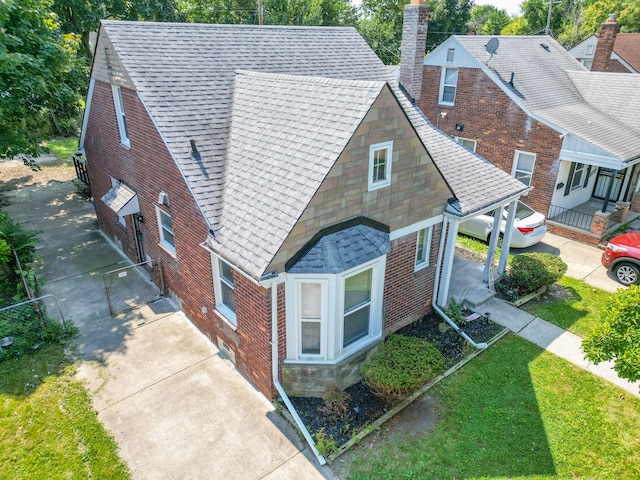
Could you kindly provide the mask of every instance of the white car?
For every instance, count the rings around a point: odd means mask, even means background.
[[[511,240],[511,247],[518,248],[525,248],[537,243],[543,238],[547,231],[546,218],[543,214],[536,212],[522,202],[518,202]],[[487,213],[474,217],[460,224],[459,228],[459,232],[488,242],[493,227],[494,217],[494,212]],[[500,230],[502,238],[504,233],[508,211],[506,205],[503,211],[503,217]]]

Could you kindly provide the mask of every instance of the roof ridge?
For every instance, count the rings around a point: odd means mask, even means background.
[[[234,70],[235,76],[244,76],[251,77],[303,83],[312,83],[338,86],[361,87],[368,88],[377,87],[381,87],[388,82],[381,80],[362,80],[342,79],[330,77],[299,75],[267,72],[239,69]]]
[[[327,30],[350,31],[356,31],[355,27],[349,26],[328,26],[284,25],[267,25],[245,24],[223,24],[209,23],[187,22],[173,22],[151,21],[121,20],[109,19],[100,19],[102,25],[139,25],[144,24],[144,26],[165,26],[189,28],[204,27],[214,29],[228,29],[235,28],[248,30],[249,29],[261,29],[296,30]]]

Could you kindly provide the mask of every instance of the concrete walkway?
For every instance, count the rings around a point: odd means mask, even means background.
[[[43,230],[37,254],[45,260],[40,272],[47,281],[43,291],[57,296],[66,317],[73,320],[80,331],[73,350],[78,360],[77,378],[85,382],[100,420],[114,436],[120,447],[120,454],[129,466],[134,479],[309,479],[336,478],[327,467],[319,467],[295,430],[275,412],[274,407],[242,377],[231,363],[220,355],[216,347],[165,299],[116,317],[110,317],[101,273],[130,264],[98,231],[92,204],[75,196],[73,183],[52,183],[46,186],[29,187],[10,194],[12,204],[4,210],[26,228]]]
[[[493,298],[476,307],[477,311],[491,313],[491,320],[509,329],[525,339],[585,370],[590,372],[612,383],[634,395],[640,397],[640,382],[632,383],[625,379],[621,379],[613,369],[613,362],[605,362],[595,365],[585,360],[581,345],[582,339],[576,335],[566,331],[544,320],[532,315],[497,298]],[[470,295],[474,294],[473,289],[481,285],[483,266],[456,255],[454,262],[450,294],[458,301],[463,301]]]

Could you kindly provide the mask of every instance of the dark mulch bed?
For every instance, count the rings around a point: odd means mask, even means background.
[[[322,430],[326,438],[334,440],[338,446],[343,445],[366,426],[381,417],[388,409],[379,401],[363,383],[359,382],[345,390],[350,396],[348,417],[332,423],[323,415],[320,409],[323,404],[323,400],[319,398],[291,397],[292,402],[303,422],[313,436]],[[443,321],[435,312],[403,328],[396,333],[408,336],[413,336],[426,339],[440,351],[445,358],[446,367],[449,368],[462,360],[473,347],[468,346],[465,340],[451,328],[443,329],[438,327]],[[501,331],[502,327],[492,322],[487,322],[484,317],[467,323],[463,330],[476,342],[487,342]]]

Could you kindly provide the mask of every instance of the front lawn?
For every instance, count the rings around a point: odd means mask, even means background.
[[[374,448],[358,449],[350,469],[350,479],[481,478],[485,479],[510,478],[586,478],[611,479],[640,478],[640,399],[625,392],[520,338],[511,335],[496,344],[458,372],[441,383],[431,393],[440,399],[442,416],[432,433],[422,438],[407,440],[392,440]]]
[[[604,301],[613,294],[591,286],[583,281],[564,276],[544,294],[539,299],[526,304],[520,307],[528,312],[575,334],[583,338],[589,334],[598,320],[600,309]]]
[[[116,443],[104,429],[91,405],[90,399],[82,384],[73,379],[73,368],[67,361],[61,346],[50,344],[32,354],[7,360],[0,364],[0,439],[0,478],[40,479],[87,478],[118,480],[130,478],[126,466],[118,456]]]

